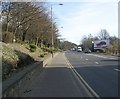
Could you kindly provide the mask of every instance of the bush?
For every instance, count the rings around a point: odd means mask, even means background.
[[[49,52],[44,52],[44,55],[47,55],[48,53]]]
[[[35,52],[37,48],[36,45],[32,44],[29,45],[30,49],[31,52]]]
[[[2,33],[3,37],[2,38],[3,42],[8,43],[9,43],[13,42],[14,36],[14,34],[10,32],[4,32]]]
[[[27,54],[23,53],[19,51],[15,50],[15,54],[19,57],[19,61],[17,61],[17,64],[18,68],[21,67],[23,67],[33,62],[35,60]]]
[[[14,50],[9,48],[5,46],[2,46],[2,50],[1,48],[2,52],[2,62],[4,59],[4,61],[9,63],[15,66],[16,66],[17,62],[18,60],[19,62],[19,58],[16,54]]]
[[[2,60],[2,80],[4,81],[9,75],[11,71],[12,67],[12,65],[7,63],[8,62],[6,62]]]
[[[2,50],[2,79],[4,80],[8,78],[10,76],[11,76],[12,71],[16,69],[16,70],[22,67],[24,67],[33,62],[34,62],[34,59],[28,55],[19,51],[14,50],[7,47],[3,45],[1,50]]]
[[[104,53],[105,51],[101,49],[96,49],[98,50],[94,50],[99,53]]]
[[[44,53],[41,53],[39,57],[43,57],[42,58],[44,57]]]

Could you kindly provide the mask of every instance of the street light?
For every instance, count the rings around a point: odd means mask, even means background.
[[[58,5],[64,5],[62,4],[51,4],[51,20],[52,26],[51,26],[52,38],[51,42],[52,41],[51,43],[53,48],[54,44],[53,33],[53,21],[52,23],[53,19],[53,15],[52,17],[53,13],[52,15],[53,11],[52,13],[53,6]]]
[[[92,41],[92,52],[94,52],[94,41]]]

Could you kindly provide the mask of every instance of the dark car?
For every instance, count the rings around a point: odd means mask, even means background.
[[[91,50],[90,49],[86,49],[85,48],[84,53],[91,53]]]

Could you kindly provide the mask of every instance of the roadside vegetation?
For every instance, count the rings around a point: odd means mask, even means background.
[[[51,54],[51,52],[55,53],[57,51],[67,50],[72,48],[77,45],[61,38],[61,36],[59,33],[58,24],[54,15],[55,14],[51,14],[50,4],[46,2],[11,2],[7,1],[9,2],[2,2],[2,9],[1,13],[2,15],[2,19],[0,20],[0,24],[2,27],[2,32],[0,35],[0,40],[3,44],[2,51],[2,55],[3,75],[3,79],[5,79],[9,76],[11,72],[27,65],[37,60],[38,61],[42,58],[44,58],[47,54]],[[118,38],[109,36],[109,33],[105,30],[101,30],[101,31],[98,37],[95,37],[90,34],[82,40],[83,48],[87,47],[91,49],[92,48],[92,44],[90,43],[94,40],[101,39],[107,39],[109,38],[111,40],[110,45],[110,50],[117,50],[119,49],[118,42]],[[53,44],[52,46],[52,42],[53,40]]]
[[[22,68],[28,65],[29,64],[34,62],[34,59],[27,54],[21,52],[7,47],[3,45],[1,51],[2,49],[2,79],[4,80],[9,77],[10,77],[11,73],[19,69],[20,68]]]
[[[61,51],[57,49],[47,48],[49,47],[44,48],[46,47],[42,48],[35,46],[37,45],[32,44],[28,45],[30,44],[25,43],[21,45],[20,43],[5,43],[1,42],[2,47],[1,47],[0,51],[2,52],[2,79],[3,81],[10,77],[15,73],[17,73],[19,71],[24,69],[24,68],[37,61],[39,61],[47,55],[50,54],[51,50],[55,52],[57,51]],[[32,52],[31,50],[32,48]]]
[[[2,13],[1,11],[2,16],[2,20],[0,20],[0,23],[2,27],[2,35],[0,35],[0,43],[2,44],[2,48],[0,49],[2,53],[2,76],[3,80],[4,80],[10,77],[12,72],[16,71],[20,70],[20,69],[25,67],[29,64],[34,63],[32,62],[38,61],[42,58],[43,58],[52,51],[53,53],[57,51],[61,51],[59,46],[61,42],[60,39],[57,38],[60,37],[58,27],[55,21],[55,20],[54,16],[52,20],[51,19],[51,15],[49,5],[51,5],[46,2],[11,2],[7,1],[9,2],[1,2],[2,6]],[[53,35],[53,38],[54,46],[52,46],[52,39],[51,41]]]
[[[88,48],[92,50],[93,48],[93,43],[92,42],[96,40],[110,40],[110,44],[109,48],[105,49],[98,50],[94,50],[94,51],[102,53],[113,53],[113,55],[115,51],[115,53],[119,53],[120,55],[120,39],[118,37],[114,36],[110,36],[108,31],[106,29],[102,29],[98,34],[97,36],[93,36],[92,34],[87,35],[89,36],[84,36],[82,40],[82,45],[83,49]],[[119,54],[118,56],[120,56]]]

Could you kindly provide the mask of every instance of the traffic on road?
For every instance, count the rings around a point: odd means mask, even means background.
[[[87,54],[83,52],[71,51],[66,51],[62,53],[58,53],[44,68],[38,75],[28,88],[29,92],[23,94],[23,97],[118,97],[118,71],[119,73],[118,65],[118,61],[119,61],[118,57],[107,55],[102,55],[91,53]]]
[[[119,71],[118,66],[119,58],[114,56],[106,55],[101,55],[92,53],[88,54],[86,54],[82,52],[81,53],[74,51],[67,51],[69,52],[65,52],[65,54],[70,63],[75,69],[82,77],[93,90],[101,97],[117,97],[118,95],[118,73]]]

